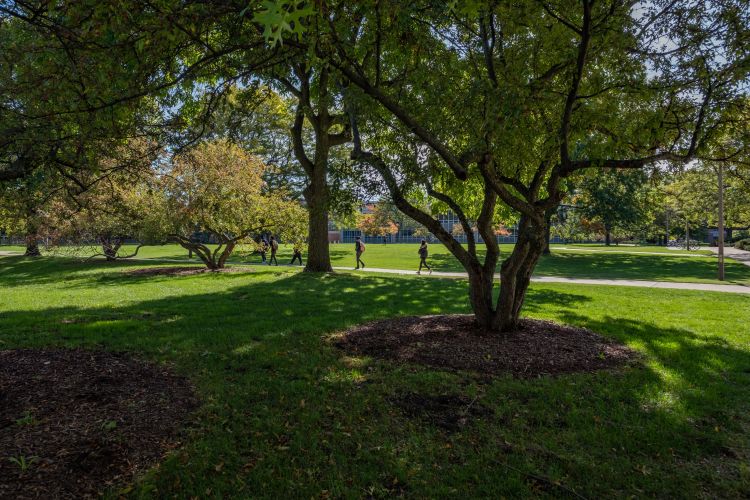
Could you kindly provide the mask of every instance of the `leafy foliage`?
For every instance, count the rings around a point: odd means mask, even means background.
[[[175,157],[160,175],[156,186],[141,193],[140,213],[144,213],[153,238],[160,234],[164,240],[173,241],[195,252],[209,268],[222,268],[236,246],[261,233],[272,232],[283,240],[296,241],[304,237],[306,229],[306,214],[300,204],[279,191],[267,192],[263,177],[267,167],[256,157],[249,155],[241,148],[224,140],[201,144]],[[212,250],[197,238],[197,233],[206,233],[220,245]]]
[[[629,229],[645,225],[648,208],[651,202],[646,183],[648,177],[641,171],[619,171],[597,170],[584,177],[579,184],[579,190],[575,199],[582,216],[592,221],[600,222],[606,234],[607,244],[609,244],[610,233],[618,229]]]

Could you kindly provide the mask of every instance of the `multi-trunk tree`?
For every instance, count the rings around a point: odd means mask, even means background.
[[[559,204],[565,193],[567,180],[575,173],[589,169],[637,169],[661,161],[685,162],[699,155],[722,117],[716,110],[737,99],[748,71],[742,64],[747,52],[738,44],[745,35],[732,19],[741,2],[729,2],[708,10],[699,2],[681,1],[638,7],[632,2],[599,2],[592,0],[552,2],[531,1],[511,4],[471,2],[451,10],[424,3],[377,2],[373,4],[324,3],[322,11],[325,29],[315,41],[317,51],[342,73],[349,88],[349,107],[355,129],[353,157],[380,172],[398,208],[425,226],[446,245],[469,273],[469,297],[479,325],[504,332],[516,328],[532,272],[544,248],[547,212]],[[410,203],[404,192],[414,183],[421,184],[429,195],[452,209],[469,233],[471,216],[464,209],[467,191],[481,207],[474,221],[487,246],[482,260],[472,237],[464,248],[432,215]],[[518,215],[518,242],[500,265],[500,297],[493,299],[494,274],[501,254],[492,232],[492,221],[501,203]],[[381,145],[382,129],[395,130],[423,151],[412,160]],[[726,48],[722,58],[707,56],[712,45]]]
[[[266,167],[259,158],[249,155],[240,147],[225,141],[214,141],[200,144],[179,154],[159,172],[158,179],[151,185],[145,184],[134,189],[137,210],[142,216],[144,226],[142,230],[143,237],[151,241],[174,242],[197,255],[209,269],[222,269],[238,245],[251,242],[252,238],[269,232],[282,241],[297,241],[305,236],[308,215],[302,206],[282,191],[269,191],[263,178]],[[209,242],[196,238],[196,233],[209,235]]]
[[[79,2],[16,2],[0,8],[0,13],[50,36],[51,57],[29,63],[22,84],[31,97],[25,104],[45,101],[45,91],[57,96],[48,113],[23,113],[41,123],[46,116],[85,116],[89,111],[94,119],[57,127],[63,137],[97,137],[96,130],[107,130],[106,139],[116,140],[118,131],[138,130],[134,118],[143,115],[115,106],[147,95],[162,100],[164,116],[202,92],[197,120],[205,120],[230,85],[251,83],[259,75],[287,77],[290,93],[304,97],[306,80],[311,100],[301,99],[293,128],[298,129],[307,121],[319,136],[304,152],[310,165],[319,161],[309,152],[345,138],[347,122],[352,132],[352,157],[380,173],[396,206],[439,238],[468,271],[470,300],[479,324],[497,331],[516,328],[531,274],[544,248],[548,218],[567,191],[568,178],[585,169],[635,169],[662,161],[685,162],[704,153],[724,122],[738,119],[719,110],[745,107],[748,51],[743,1],[680,0],[651,2],[578,0],[501,2],[466,1],[439,5],[429,1],[297,2],[277,1],[210,4],[172,1],[141,3],[87,0]],[[25,140],[0,143],[0,177],[23,171],[34,135],[13,134]],[[425,207],[443,206],[455,213],[468,234],[474,224],[487,247],[482,258],[473,237],[463,247]],[[518,222],[518,242],[502,264],[493,228],[508,207]],[[13,101],[0,107],[4,122],[23,126]],[[0,83],[8,96],[18,86],[11,70]],[[36,50],[15,50],[20,59],[49,53],[39,45]],[[500,264],[500,298],[493,299],[494,274]],[[421,206],[412,202],[415,191],[433,200]],[[79,159],[80,148],[66,146],[66,158]],[[67,161],[66,173],[87,162]],[[42,148],[31,159],[47,158],[48,148]],[[66,74],[59,91],[53,75]],[[111,16],[112,10],[128,10],[128,16]],[[94,72],[76,65],[89,60]],[[325,178],[314,168],[317,186]],[[348,121],[339,113],[346,106]]]

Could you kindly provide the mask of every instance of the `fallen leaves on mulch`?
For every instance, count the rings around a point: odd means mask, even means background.
[[[420,364],[442,369],[465,370],[488,374],[510,374],[518,379],[578,372],[588,372],[617,367],[637,358],[637,353],[625,346],[586,329],[562,325],[548,321],[523,319],[517,331],[503,334],[483,331],[470,315],[435,315],[436,316],[401,317],[373,322],[351,328],[333,341],[335,345],[350,353],[403,362]]]
[[[188,381],[171,373],[167,368],[135,359],[125,354],[82,350],[44,350],[22,349],[0,351],[0,498],[77,498],[98,496],[111,486],[125,483],[157,462],[169,450],[179,445],[179,426],[198,404]]]
[[[223,273],[248,272],[252,269],[232,267],[212,270],[205,267],[187,266],[173,266],[171,267],[157,267],[143,268],[125,271],[122,273],[128,276],[184,276],[208,273]]]

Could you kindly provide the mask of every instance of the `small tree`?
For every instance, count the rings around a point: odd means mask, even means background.
[[[51,201],[44,230],[49,245],[58,248],[72,248],[79,251],[82,247],[90,248],[92,256],[104,256],[108,262],[134,257],[147,241],[142,238],[143,220],[135,208],[131,191],[133,184],[125,184],[123,179],[108,179],[107,182],[90,189],[75,199],[61,198]],[[134,251],[126,255],[120,252],[128,239],[138,240],[139,244]]]
[[[421,238],[427,238],[431,236],[431,234],[427,228],[421,225],[419,225],[413,230],[412,234],[414,237]]]
[[[143,238],[144,220],[138,208],[138,186],[145,185],[154,180],[153,164],[160,158],[161,150],[156,143],[140,139],[130,141],[107,154],[87,160],[97,165],[97,171],[107,175],[81,175],[84,185],[79,185],[66,178],[59,181],[55,189],[49,189],[52,194],[45,199],[39,234],[44,237],[46,245],[58,251],[67,249],[77,253],[84,247],[91,256],[104,256],[109,262],[135,256],[142,245],[151,242]],[[127,240],[137,240],[140,244],[129,256],[120,253]]]
[[[45,225],[47,198],[44,191],[51,190],[50,176],[42,170],[37,170],[23,178],[10,181],[0,185],[0,227],[8,234],[24,238],[26,248],[24,256],[32,257],[40,256],[39,242],[42,237],[43,227]]]
[[[373,236],[387,236],[398,232],[398,227],[393,221],[387,220],[383,220],[374,213],[361,215],[357,223],[357,227],[363,234]]]
[[[299,228],[307,222],[306,211],[295,201],[289,200],[284,192],[267,191],[263,177],[266,167],[258,158],[247,154],[243,149],[226,141],[203,143],[189,151],[175,157],[170,167],[160,177],[155,189],[147,189],[139,193],[141,213],[145,213],[151,239],[157,239],[160,235],[164,240],[177,243],[198,256],[209,269],[221,269],[238,244],[264,232],[273,232],[283,239],[304,233]],[[213,248],[193,237],[196,232],[208,233],[217,245]]]

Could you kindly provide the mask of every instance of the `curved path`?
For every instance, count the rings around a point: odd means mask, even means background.
[[[532,277],[532,282],[551,283],[568,283],[575,284],[638,287],[669,289],[692,290],[746,294],[750,295],[750,287],[741,285],[696,283],[637,280],[597,279],[569,278],[546,276]],[[389,274],[408,275],[415,275],[416,271],[366,267],[358,271]],[[461,278],[467,278],[467,274],[462,272],[448,272],[434,271],[430,276],[425,272],[421,276],[430,277]],[[343,270],[354,271],[351,267],[334,267],[334,270]]]
[[[741,263],[745,265],[750,266],[750,251],[746,251],[735,248],[727,245],[724,249],[724,254],[726,258],[730,258]],[[715,255],[718,254],[718,249],[715,247],[710,247],[711,250]]]

